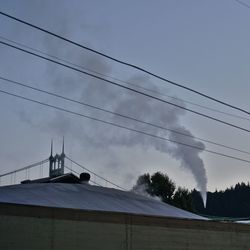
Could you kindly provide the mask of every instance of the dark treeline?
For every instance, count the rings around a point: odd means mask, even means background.
[[[205,209],[203,205],[201,198],[198,192],[195,190],[192,191],[193,211],[201,214],[213,216],[228,217],[238,217],[236,218],[250,217],[250,185],[248,182],[247,184],[243,183],[239,183],[223,191],[208,192],[207,197],[207,204]]]
[[[180,208],[193,212],[204,215],[218,217],[226,217],[243,218],[250,217],[250,183],[239,183],[223,191],[207,192],[207,203],[205,208],[200,194],[197,190],[188,191],[190,190],[181,187],[177,187],[175,183],[165,174],[157,172],[152,175],[148,174],[141,175],[138,179],[136,184],[132,189],[138,192],[144,192],[152,196],[160,197],[162,201]]]

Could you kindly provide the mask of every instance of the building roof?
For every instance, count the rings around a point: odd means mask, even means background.
[[[31,183],[29,184],[23,184],[0,187],[0,203],[6,203],[30,205],[63,208],[68,208],[86,210],[130,213],[135,214],[181,218],[194,219],[207,219],[186,211],[177,208],[152,198],[139,195],[132,192],[128,192],[110,188],[95,186],[87,184],[53,183]]]
[[[25,180],[20,183],[22,184],[41,183],[81,183],[80,177],[79,179],[76,175],[75,175],[71,173],[68,173],[53,177],[48,177],[32,180]]]

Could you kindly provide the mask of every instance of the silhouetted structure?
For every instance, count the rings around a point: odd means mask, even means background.
[[[21,184],[46,183],[76,183],[81,184],[79,183],[85,184],[83,183],[88,184],[91,178],[90,174],[85,172],[81,173],[79,177],[72,173],[64,173],[65,163],[65,158],[66,156],[64,150],[64,140],[63,138],[62,150],[61,154],[55,154],[53,157],[53,141],[51,141],[51,148],[49,160],[49,176],[44,178],[35,179],[33,180],[27,179],[23,181],[21,181]]]
[[[54,157],[53,154],[53,141],[51,141],[51,153],[49,159],[49,177],[54,177],[59,176],[64,174],[64,165],[65,161],[64,144],[64,140],[63,138],[62,152],[59,156],[57,153]]]

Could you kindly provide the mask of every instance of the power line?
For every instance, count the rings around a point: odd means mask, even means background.
[[[246,110],[233,105],[225,102],[213,97],[186,86],[170,80],[145,69],[136,65],[129,63],[113,57],[101,52],[88,47],[69,39],[45,29],[37,26],[26,21],[22,20],[4,12],[0,11],[0,14],[11,19],[36,29],[53,36],[57,38],[65,41],[83,49],[87,50],[104,57],[121,64],[135,69],[145,73],[154,77],[170,84],[184,89],[211,100],[213,101],[229,107],[236,110],[240,111],[249,115],[250,113],[250,112]]]
[[[34,87],[20,82],[5,78],[0,75],[0,79],[16,85],[30,89],[53,96],[68,101],[85,106],[111,114],[117,116],[131,120],[136,122],[154,127],[160,129],[168,131],[184,136],[202,141],[208,143],[225,148],[247,154],[250,154],[250,152],[249,152],[239,149],[222,144],[217,142],[213,142],[213,141],[201,138],[172,129],[168,128],[148,122],[141,120],[137,118],[122,114],[96,106],[83,102],[78,101],[61,95]]]
[[[80,167],[84,170],[86,171],[86,170],[91,173],[103,180],[123,190],[127,190],[122,187],[110,181],[103,177],[88,169],[82,165],[73,160],[66,156],[66,158],[76,165]]]
[[[170,98],[174,100],[181,101],[188,104],[214,112],[236,118],[244,120],[250,121],[250,118],[249,118],[231,113],[230,113],[213,108],[209,107],[189,101],[182,98],[180,98],[161,93],[161,92],[140,86],[137,84],[127,81],[122,80],[116,77],[115,77],[95,71],[95,70],[87,68],[67,60],[58,57],[44,52],[44,51],[37,49],[31,47],[18,42],[12,40],[2,36],[0,36],[0,39],[7,41],[22,47],[39,53],[48,56],[57,60],[63,62],[72,66],[74,66],[98,75],[106,77],[115,81],[118,81],[125,84],[130,85],[137,88],[165,97]]]
[[[181,145],[189,148],[207,152],[218,155],[224,157],[244,162],[250,163],[250,160],[247,160],[237,157],[222,153],[215,151],[210,150],[180,142],[176,141],[163,137],[162,137],[152,134],[139,130],[131,128],[111,122],[100,119],[69,110],[56,106],[46,103],[45,103],[32,99],[26,97],[11,93],[6,91],[0,90],[0,94],[1,93],[21,99],[31,102],[35,103],[48,107],[68,113],[82,117],[92,120],[96,121],[113,126],[126,130],[141,134],[148,136],[152,138],[158,139]]]
[[[250,5],[248,5],[248,4],[244,2],[239,0],[236,0],[234,1],[245,7],[250,9]]]
[[[117,86],[136,93],[156,100],[176,107],[190,112],[197,115],[216,121],[225,125],[227,125],[246,132],[250,132],[250,130],[236,125],[216,118],[205,114],[200,112],[195,111],[191,109],[178,105],[162,99],[134,89],[120,84],[104,78],[95,75],[79,69],[60,62],[54,60],[32,52],[18,47],[2,41],[0,41],[0,44],[13,48],[32,55],[39,58],[46,60],[59,65],[70,69],[83,74],[90,76],[99,80],[101,80],[113,85]]]

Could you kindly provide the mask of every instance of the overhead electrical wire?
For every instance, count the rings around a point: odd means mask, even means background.
[[[136,65],[129,63],[126,62],[99,51],[83,45],[72,40],[68,38],[62,36],[58,34],[52,32],[44,28],[35,25],[31,23],[18,18],[4,12],[0,11],[0,15],[2,15],[16,21],[38,30],[55,37],[69,43],[81,48],[87,50],[104,57],[123,65],[133,68],[161,80],[170,84],[194,93],[201,96],[216,102],[247,114],[250,115],[250,112],[244,109],[220,100],[196,90],[186,86],[170,80],[152,72],[145,69]]]
[[[141,120],[135,117],[133,117],[115,112],[87,103],[66,97],[67,96],[60,95],[56,93],[45,90],[26,84],[3,77],[0,74],[0,80],[2,80],[12,84],[30,89],[53,96],[68,101],[85,106],[104,112],[117,116],[131,120],[136,122],[154,127],[160,129],[172,132],[173,133],[183,136],[195,139],[208,143],[218,146],[250,155],[250,152],[249,152],[239,149],[225,145],[224,144],[205,139],[201,138],[188,134],[169,128],[164,127],[153,123]]]
[[[19,42],[14,41],[8,38],[1,36],[0,35],[0,39],[7,41],[22,47],[39,53],[48,56],[57,60],[76,67],[83,69],[95,74],[106,77],[113,80],[118,81],[125,84],[130,85],[137,88],[165,97],[170,98],[174,100],[181,101],[184,103],[190,104],[207,110],[232,117],[239,119],[250,121],[250,118],[223,111],[213,108],[196,103],[186,100],[185,99],[161,93],[160,91],[155,90],[148,88],[143,87],[139,85],[128,81],[122,80],[116,77],[101,73],[92,69],[77,64],[72,62],[44,52],[44,51],[37,49],[31,47],[26,45]]]
[[[190,112],[197,115],[216,121],[225,125],[227,125],[246,132],[250,132],[250,130],[236,125],[222,120],[205,114],[182,106],[165,100],[148,94],[134,89],[115,82],[93,74],[82,70],[63,63],[55,60],[35,53],[24,49],[2,41],[0,41],[0,44],[13,48],[26,53],[34,56],[51,62],[67,68],[86,75],[90,76],[99,80],[101,80],[108,83],[125,89],[133,92],[147,97],[176,107]]]
[[[87,115],[80,113],[76,112],[63,108],[53,105],[39,101],[19,95],[2,90],[0,90],[0,93],[11,96],[31,102],[39,104],[48,107],[68,113],[85,118],[99,122],[116,127],[129,131],[148,136],[152,138],[158,139],[170,142],[174,144],[178,144],[187,147],[191,149],[208,152],[214,154],[224,157],[244,162],[249,163],[250,163],[250,160],[247,160],[237,157],[226,154],[211,150],[206,149],[196,146],[185,143],[180,142],[163,137],[139,130],[127,127],[122,125],[107,121]]]
[[[236,0],[234,1],[245,7],[250,9],[250,5],[249,5],[246,3],[240,0]]]

